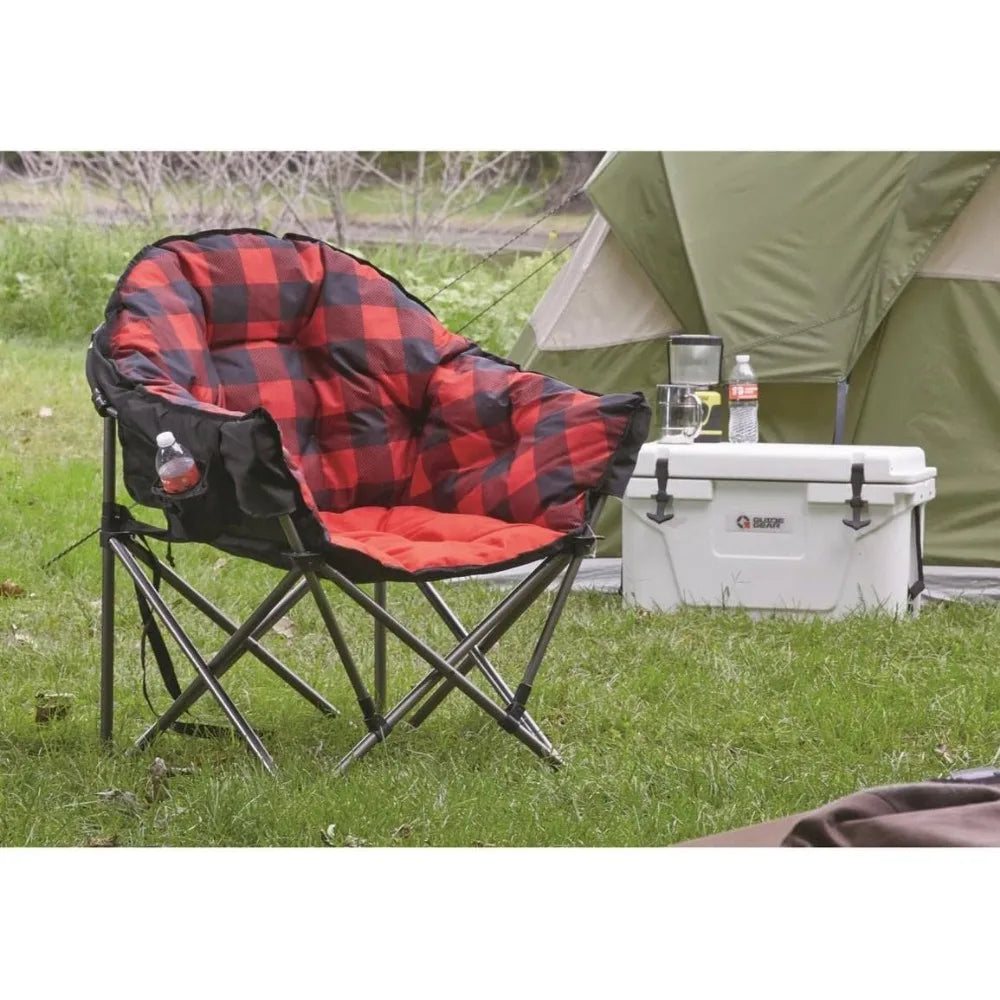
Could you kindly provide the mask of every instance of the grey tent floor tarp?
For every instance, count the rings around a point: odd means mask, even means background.
[[[952,566],[925,566],[925,600],[932,601],[965,600],[971,601],[1000,600],[1000,568]],[[588,589],[611,592],[619,592],[621,584],[621,558],[584,558],[574,583],[574,589]],[[509,586],[521,581],[538,563],[477,578],[498,585]]]

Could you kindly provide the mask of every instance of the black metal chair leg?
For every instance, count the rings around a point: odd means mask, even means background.
[[[304,561],[302,570],[320,615],[333,642],[355,694],[366,724],[371,732],[380,732],[383,720],[365,684],[324,590],[320,578],[312,568],[310,558],[290,517],[286,515],[278,518],[293,554]],[[366,593],[365,600],[372,601]],[[380,608],[383,614],[388,613]]]
[[[525,671],[524,679],[519,687],[518,692],[530,691],[530,685],[533,681],[562,612],[581,562],[587,553],[580,551],[561,564],[559,571],[551,574],[550,581],[555,579],[565,566],[566,572],[560,585],[532,657]],[[451,691],[454,685],[443,678],[440,686],[414,714],[411,724],[416,727],[420,725]],[[605,505],[606,497],[598,496],[593,502],[588,520],[588,527],[596,523]],[[547,567],[548,563],[544,563],[520,585],[522,587]],[[473,665],[469,662],[459,667],[460,673],[468,673]],[[511,594],[517,594],[519,587]]]
[[[455,664],[464,661],[472,648],[482,643],[483,638],[496,628],[490,615],[458,645],[447,660],[429,647],[341,573],[328,568],[325,575],[374,618],[383,622],[389,631],[437,671],[446,677],[485,712],[541,758],[555,764],[561,763],[561,759],[524,726],[510,720],[506,712],[456,669]],[[381,730],[367,735],[341,762],[337,769],[343,770],[353,759],[357,759],[385,737],[385,732]]]
[[[112,538],[109,543],[153,610],[197,673],[203,685],[211,693],[234,728],[269,773],[276,773],[276,765],[257,734],[238,710],[220,684],[210,667],[192,644],[159,593],[145,575],[125,544]],[[213,659],[213,664],[223,665],[230,659],[235,659],[234,650],[245,645],[246,636],[250,635],[256,624],[251,617],[240,631],[230,639]],[[167,728],[187,707],[183,693],[138,743],[137,747],[146,745],[153,736]]]
[[[111,742],[113,738],[114,690],[114,633],[115,565],[114,554],[107,548],[102,554],[101,653],[100,678],[100,739],[105,742]]]
[[[468,633],[460,621],[434,587],[427,583],[419,583],[418,587],[432,606],[459,641],[467,637]],[[496,669],[484,655],[478,647],[474,647],[470,653],[472,659],[502,700],[508,704],[514,699],[514,693]],[[522,722],[543,742],[552,749],[552,744],[545,734],[526,711],[522,717]],[[420,724],[414,721],[414,727]]]
[[[116,419],[106,415],[104,419],[101,543],[102,548],[101,658],[100,669],[100,739],[107,744],[113,740],[114,678],[115,559],[114,553],[108,544],[116,486]]]
[[[270,630],[276,620],[289,612],[308,592],[308,585],[304,579],[299,579],[292,590],[277,604],[246,644],[247,652],[254,656],[280,678],[323,713],[336,717],[340,713],[332,704],[261,645],[258,640]],[[157,569],[163,580],[191,604],[231,637],[239,627],[221,611],[167,565],[159,563]],[[153,568],[154,558],[142,546],[130,546],[128,550],[149,568]],[[222,671],[214,670],[215,676],[221,676]]]
[[[374,625],[374,693],[376,706],[379,712],[384,712],[387,705],[386,643],[386,630],[383,623],[376,621]],[[384,610],[387,605],[387,584],[383,581],[379,581],[374,584],[374,599]]]
[[[571,557],[555,557],[538,567],[507,596],[494,610],[493,615],[504,618],[512,614],[517,617],[538,598],[548,585],[554,581],[568,564]],[[412,726],[419,727],[452,690],[453,686],[446,678],[440,678],[437,688],[418,709],[409,721]],[[474,663],[471,659],[457,668],[464,674],[470,672]]]

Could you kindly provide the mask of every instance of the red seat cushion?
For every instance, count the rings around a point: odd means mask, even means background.
[[[423,507],[398,506],[392,507],[362,507],[339,513],[320,512],[319,517],[333,544],[363,553],[387,567],[417,573],[431,566],[442,569],[475,568],[505,563],[558,542],[563,533],[531,524],[511,524],[488,516],[436,512]]]

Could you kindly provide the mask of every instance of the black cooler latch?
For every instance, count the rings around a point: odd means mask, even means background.
[[[917,578],[908,589],[908,596],[911,607],[918,596],[926,589],[923,560],[922,543],[921,509],[918,503],[913,509],[912,520],[914,538]]]
[[[861,495],[864,482],[864,463],[853,463],[851,469],[851,478],[852,496],[850,500],[846,502],[853,508],[851,517],[842,519],[844,524],[856,531],[870,524],[871,520],[861,515],[868,515],[868,505]]]
[[[656,511],[645,515],[654,523],[661,524],[675,517],[673,511],[668,509],[672,503],[673,497],[666,492],[669,474],[669,459],[661,458],[656,461],[655,471],[658,489],[657,493],[651,495],[651,498],[657,501]]]

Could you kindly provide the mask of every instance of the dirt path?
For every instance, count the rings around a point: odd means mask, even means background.
[[[529,232],[519,235],[531,222],[526,222],[519,227],[492,227],[484,230],[471,227],[451,227],[432,237],[428,240],[436,245],[458,247],[473,253],[490,253],[514,238],[504,252],[537,252],[560,249],[582,233],[583,226],[550,226],[543,221]],[[408,238],[403,227],[383,222],[365,222],[356,224],[351,228],[353,241],[359,243],[407,243]]]

